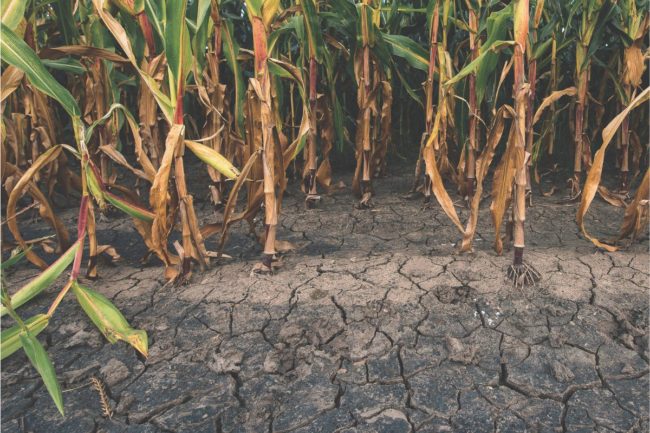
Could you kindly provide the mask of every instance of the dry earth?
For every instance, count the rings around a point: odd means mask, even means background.
[[[54,362],[64,390],[66,417],[60,417],[22,351],[2,364],[2,431],[43,433],[266,432],[620,432],[648,432],[648,240],[616,253],[601,253],[579,235],[574,221],[575,204],[560,205],[557,198],[536,198],[527,223],[527,258],[544,276],[537,287],[516,291],[503,279],[511,254],[499,258],[491,249],[493,236],[486,199],[473,255],[454,255],[458,234],[438,207],[423,209],[420,201],[403,199],[411,179],[397,176],[377,181],[376,208],[356,211],[349,190],[324,198],[321,209],[303,210],[300,194],[292,187],[286,201],[279,237],[295,243],[299,250],[284,256],[282,269],[274,276],[250,275],[260,250],[244,226],[236,227],[226,250],[233,258],[194,276],[191,284],[179,288],[165,285],[158,264],[140,265],[143,245],[127,219],[111,217],[99,223],[100,242],[115,245],[123,257],[120,267],[101,266],[101,279],[87,284],[111,298],[135,327],[146,329],[150,340],[150,358],[141,360],[127,344],[107,344],[71,296],[66,299],[47,330],[40,335]],[[622,211],[596,202],[587,222],[594,232],[615,233]],[[114,414],[111,419],[103,418],[97,393],[87,384],[93,375],[104,380]],[[20,311],[25,317],[45,310],[60,287],[60,283]],[[18,286],[37,272],[24,265],[8,276],[11,286]],[[65,214],[68,227],[75,227],[73,210]],[[213,219],[206,208],[201,214],[204,221]]]

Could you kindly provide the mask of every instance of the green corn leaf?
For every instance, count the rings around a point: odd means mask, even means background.
[[[193,6],[192,10],[196,15],[196,20],[194,24],[189,20],[185,20],[191,31],[191,42],[192,54],[191,59],[198,64],[198,70],[203,70],[205,67],[205,56],[208,37],[212,32],[213,23],[209,12],[211,4],[211,0],[198,0]],[[200,72],[195,78],[198,81],[202,80]],[[191,28],[193,24],[195,28],[192,30]]]
[[[336,132],[337,142],[337,147],[339,151],[342,151],[347,140],[349,141],[346,137],[344,123],[344,115],[343,108],[339,99],[336,95],[332,97],[333,101],[333,113],[334,127]]]
[[[299,140],[294,152],[292,154],[291,158],[292,160],[296,158],[299,153],[303,150],[307,140],[307,134],[303,134],[302,136],[298,137]]]
[[[211,0],[198,0],[197,11],[196,23],[197,27],[201,27],[204,23],[210,19]]]
[[[155,0],[145,0],[145,10],[152,26],[162,41],[164,38],[164,32],[163,28],[164,14],[160,10],[159,6]]]
[[[240,48],[234,37],[233,23],[227,19],[222,27],[222,39],[223,51],[228,65],[234,76],[235,94],[235,125],[240,137],[244,137],[244,115],[243,111],[246,87],[238,57]]]
[[[159,85],[154,78],[147,74],[140,68],[133,49],[132,44],[123,26],[104,8],[107,0],[93,0],[95,10],[126,55],[129,60],[149,89],[152,93],[165,117],[168,122],[172,124],[173,114],[173,108],[169,97],[162,92]]]
[[[91,320],[110,343],[114,343],[120,340],[127,342],[146,357],[148,354],[148,344],[147,335],[144,330],[136,330],[132,328],[119,310],[103,295],[88,288],[81,286],[75,281],[72,286],[72,290],[76,296],[79,303]]]
[[[410,85],[406,79],[398,68],[395,68],[395,70],[401,83],[403,87],[411,98],[422,107],[424,106],[420,97]]]
[[[104,194],[104,188],[101,180],[96,170],[96,168],[89,163],[86,167],[85,171],[86,177],[86,181],[87,187],[91,195],[95,200],[101,210],[105,210],[106,204]]]
[[[32,246],[30,245],[29,247],[13,255],[8,259],[4,261],[0,264],[0,269],[3,270],[7,269],[13,266],[18,262],[23,259],[27,252],[31,250]]]
[[[61,389],[58,381],[54,367],[45,350],[38,340],[31,333],[20,333],[20,340],[26,355],[41,377],[50,395],[61,415],[64,415],[63,400]]]
[[[393,35],[382,33],[382,39],[388,43],[394,55],[404,58],[412,67],[423,71],[427,71],[429,61],[427,52],[418,44],[407,36],[399,35]]]
[[[114,206],[128,215],[134,218],[147,222],[152,222],[155,216],[154,213],[144,208],[124,199],[117,196],[109,191],[103,191],[103,198]]]
[[[532,58],[534,59],[538,59],[545,55],[548,49],[551,45],[554,39],[550,38],[540,43],[536,46],[535,46],[533,50],[533,54]]]
[[[263,5],[265,0],[248,0],[246,4],[247,10],[247,12],[253,16],[260,16],[262,15],[262,11]]]
[[[494,74],[498,61],[499,53],[492,49],[505,38],[509,26],[507,25],[512,16],[512,3],[506,7],[498,11],[491,13],[487,19],[487,38],[485,42],[481,47],[479,52],[483,59],[476,74],[476,91],[477,103],[480,104],[483,100],[488,81]]]
[[[428,3],[426,10],[427,24],[427,29],[429,34],[431,34],[432,29],[433,17],[435,8],[438,4],[440,0],[430,0]]]
[[[57,82],[47,70],[31,48],[8,27],[3,22],[0,26],[0,47],[2,54],[2,60],[24,71],[32,85],[33,85],[39,90],[55,99],[61,104],[71,117],[79,117],[81,113],[79,107],[71,94],[62,85]]]
[[[279,78],[284,79],[292,80],[294,77],[287,69],[283,68],[274,62],[270,61],[270,58],[269,60],[269,72],[273,75]]]
[[[295,16],[288,19],[278,28],[272,31],[268,37],[267,43],[269,52],[274,52],[279,41],[283,36],[290,35],[294,33],[297,38],[300,39],[299,31],[297,28],[298,25],[302,25],[302,21],[299,16]]]
[[[130,15],[136,15],[144,10],[144,0],[111,0],[113,4],[114,4],[121,10]]]
[[[4,360],[22,347],[20,336],[22,330],[21,325],[17,324],[0,332],[0,359]],[[27,328],[32,335],[38,335],[42,330],[46,328],[49,322],[49,317],[45,314],[38,314],[28,319],[24,323]]]
[[[11,30],[15,30],[22,19],[23,19],[26,7],[29,2],[28,0],[3,0],[0,5],[1,22],[5,25]]]
[[[67,45],[75,43],[79,37],[79,33],[73,15],[73,2],[66,0],[58,0],[52,3],[57,19],[57,23]]]
[[[191,52],[189,41],[187,26],[185,21],[185,17],[187,5],[187,0],[168,0],[166,6],[168,19],[165,26],[165,52],[170,72],[170,88],[172,101],[176,100],[178,88],[184,83],[187,74],[191,69]]]
[[[24,286],[11,296],[11,306],[15,309],[24,304],[39,294],[53,282],[68,266],[73,260],[78,249],[81,244],[79,239],[58,259],[44,271]],[[8,311],[3,305],[0,309],[0,317],[4,316]]]
[[[310,56],[314,56],[319,64],[322,60],[322,53],[325,47],[319,22],[319,17],[314,0],[302,0],[301,3],[305,19],[304,21],[307,32],[307,36]]]
[[[240,172],[230,161],[215,150],[207,146],[197,142],[188,140],[185,140],[185,146],[189,149],[201,160],[230,179],[235,179],[239,176]]]
[[[120,197],[114,194],[108,190],[101,179],[97,168],[90,162],[85,170],[87,181],[87,185],[89,190],[101,209],[105,208],[107,202],[111,204],[131,217],[147,222],[152,222],[155,216],[154,213],[138,205]]]
[[[43,59],[42,64],[48,68],[68,72],[79,75],[83,74],[87,71],[83,66],[78,60],[69,58],[63,58],[55,60]]]
[[[132,118],[132,115],[124,105],[117,103],[113,103],[109,108],[107,112],[100,118],[96,120],[85,129],[85,138],[86,142],[90,141],[95,128],[99,125],[103,124],[108,120],[112,118],[113,113],[118,110],[127,116]]]
[[[496,41],[490,48],[490,49],[483,52],[473,61],[467,65],[459,72],[453,77],[445,82],[445,86],[450,86],[455,84],[470,74],[479,71],[481,67],[492,52],[503,48],[506,46],[511,46],[515,44],[513,41]]]

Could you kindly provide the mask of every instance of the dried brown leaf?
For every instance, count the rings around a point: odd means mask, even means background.
[[[602,176],[605,154],[608,146],[623,121],[633,109],[644,103],[650,99],[650,86],[632,100],[628,106],[620,113],[603,129],[602,136],[603,143],[596,153],[594,157],[593,163],[588,173],[582,193],[582,199],[576,217],[576,221],[583,235],[598,247],[610,251],[617,251],[617,247],[602,242],[588,234],[584,225],[584,218],[597,191]]]
[[[17,201],[22,195],[24,191],[30,184],[32,180],[41,169],[53,161],[58,157],[62,150],[61,146],[54,146],[39,156],[20,178],[11,192],[8,199],[6,209],[7,226],[21,249],[26,250],[26,258],[35,265],[42,269],[46,269],[48,265],[35,253],[31,250],[27,250],[27,246],[21,234],[15,217]],[[48,206],[46,199],[42,204]]]

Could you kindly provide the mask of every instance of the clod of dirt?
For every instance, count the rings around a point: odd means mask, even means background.
[[[408,419],[404,412],[394,409],[386,409],[380,413],[371,417],[366,420],[368,424],[378,424],[385,428],[388,427],[386,430],[394,428],[399,428],[403,429],[409,426]],[[362,417],[365,414],[361,414]]]
[[[119,402],[115,408],[115,413],[122,414],[120,413],[125,413],[129,408],[135,401],[135,397],[131,394],[126,393],[128,394],[123,394],[119,400]]]
[[[466,345],[458,339],[453,337],[446,337],[446,346],[449,353],[448,359],[451,361],[458,362],[467,365],[478,363],[477,348],[475,345]]]
[[[574,373],[567,367],[559,361],[553,361],[551,364],[551,370],[553,375],[558,382],[564,383],[571,382],[575,377]]]
[[[299,324],[294,323],[290,323],[285,326],[280,330],[279,334],[279,338],[284,344],[293,345],[297,345],[301,341],[305,331]],[[285,347],[283,345],[281,348]]]
[[[620,373],[623,374],[634,374],[637,372],[636,368],[631,364],[632,363],[626,362],[621,369]]]
[[[281,362],[279,352],[273,351],[267,354],[264,361],[263,368],[264,372],[271,374],[279,372]]]
[[[562,347],[566,340],[566,336],[556,329],[552,329],[549,335],[549,343],[552,348],[558,348]]]
[[[105,383],[110,387],[115,385],[127,378],[130,374],[128,367],[122,362],[115,358],[113,358],[106,363],[100,370],[100,372],[103,377]]]
[[[64,348],[69,348],[77,346],[87,345],[93,348],[99,348],[101,345],[101,340],[98,339],[96,334],[81,329],[75,333],[72,337],[68,338],[64,345]]]
[[[619,338],[622,344],[624,345],[628,348],[632,350],[634,350],[635,349],[634,338],[631,334],[627,333],[623,333]]]
[[[93,362],[81,368],[67,371],[62,373],[59,377],[60,380],[67,384],[72,384],[77,382],[81,380],[86,380],[90,372],[100,367],[100,362]]]
[[[225,373],[238,373],[241,369],[240,365],[243,359],[243,353],[235,350],[227,350],[222,353],[214,353],[212,359],[208,363],[208,367],[213,371],[220,374]]]

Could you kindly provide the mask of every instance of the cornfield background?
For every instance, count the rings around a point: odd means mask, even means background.
[[[2,284],[2,315],[9,314],[17,324],[2,331],[2,359],[22,348],[42,378],[58,409],[63,413],[62,395],[51,361],[37,338],[70,290],[91,320],[109,341],[125,340],[146,357],[148,348],[146,332],[132,328],[107,298],[79,283],[83,265],[87,279],[98,277],[97,256],[119,254],[95,234],[95,220],[115,210],[127,215],[168,281],[182,285],[195,272],[217,264],[228,251],[228,228],[245,220],[263,248],[256,272],[273,273],[278,256],[292,247],[276,235],[284,190],[292,177],[301,183],[306,208],[320,206],[320,196],[344,187],[332,179],[338,174],[354,166],[352,186],[360,208],[373,207],[373,179],[388,174],[396,156],[413,160],[414,182],[410,194],[429,203],[432,195],[459,231],[459,252],[471,252],[482,200],[489,196],[496,255],[512,245],[514,256],[506,275],[517,286],[533,284],[542,276],[524,260],[526,208],[538,194],[551,195],[556,191],[542,188],[543,177],[567,180],[568,202],[575,202],[577,223],[587,241],[610,252],[647,233],[649,188],[647,43],[650,5],[643,0],[435,0],[427,1],[275,0],[223,1],[211,0],[2,0],[1,47],[3,271],[24,259],[43,272],[20,289]],[[625,211],[619,234],[606,242],[589,235],[583,219],[596,195]],[[195,212],[193,186],[186,181],[186,167],[199,164],[210,176],[210,200],[218,217],[201,227]],[[17,309],[47,288],[71,266],[69,278],[47,312],[23,320]],[[56,214],[55,195],[79,206],[77,231],[72,236]],[[52,236],[27,240],[20,231],[35,213],[51,228]],[[467,221],[461,221],[451,198],[457,192],[470,210]],[[60,256],[52,265],[43,260],[43,253]],[[205,246],[210,236],[218,240],[214,252]]]

